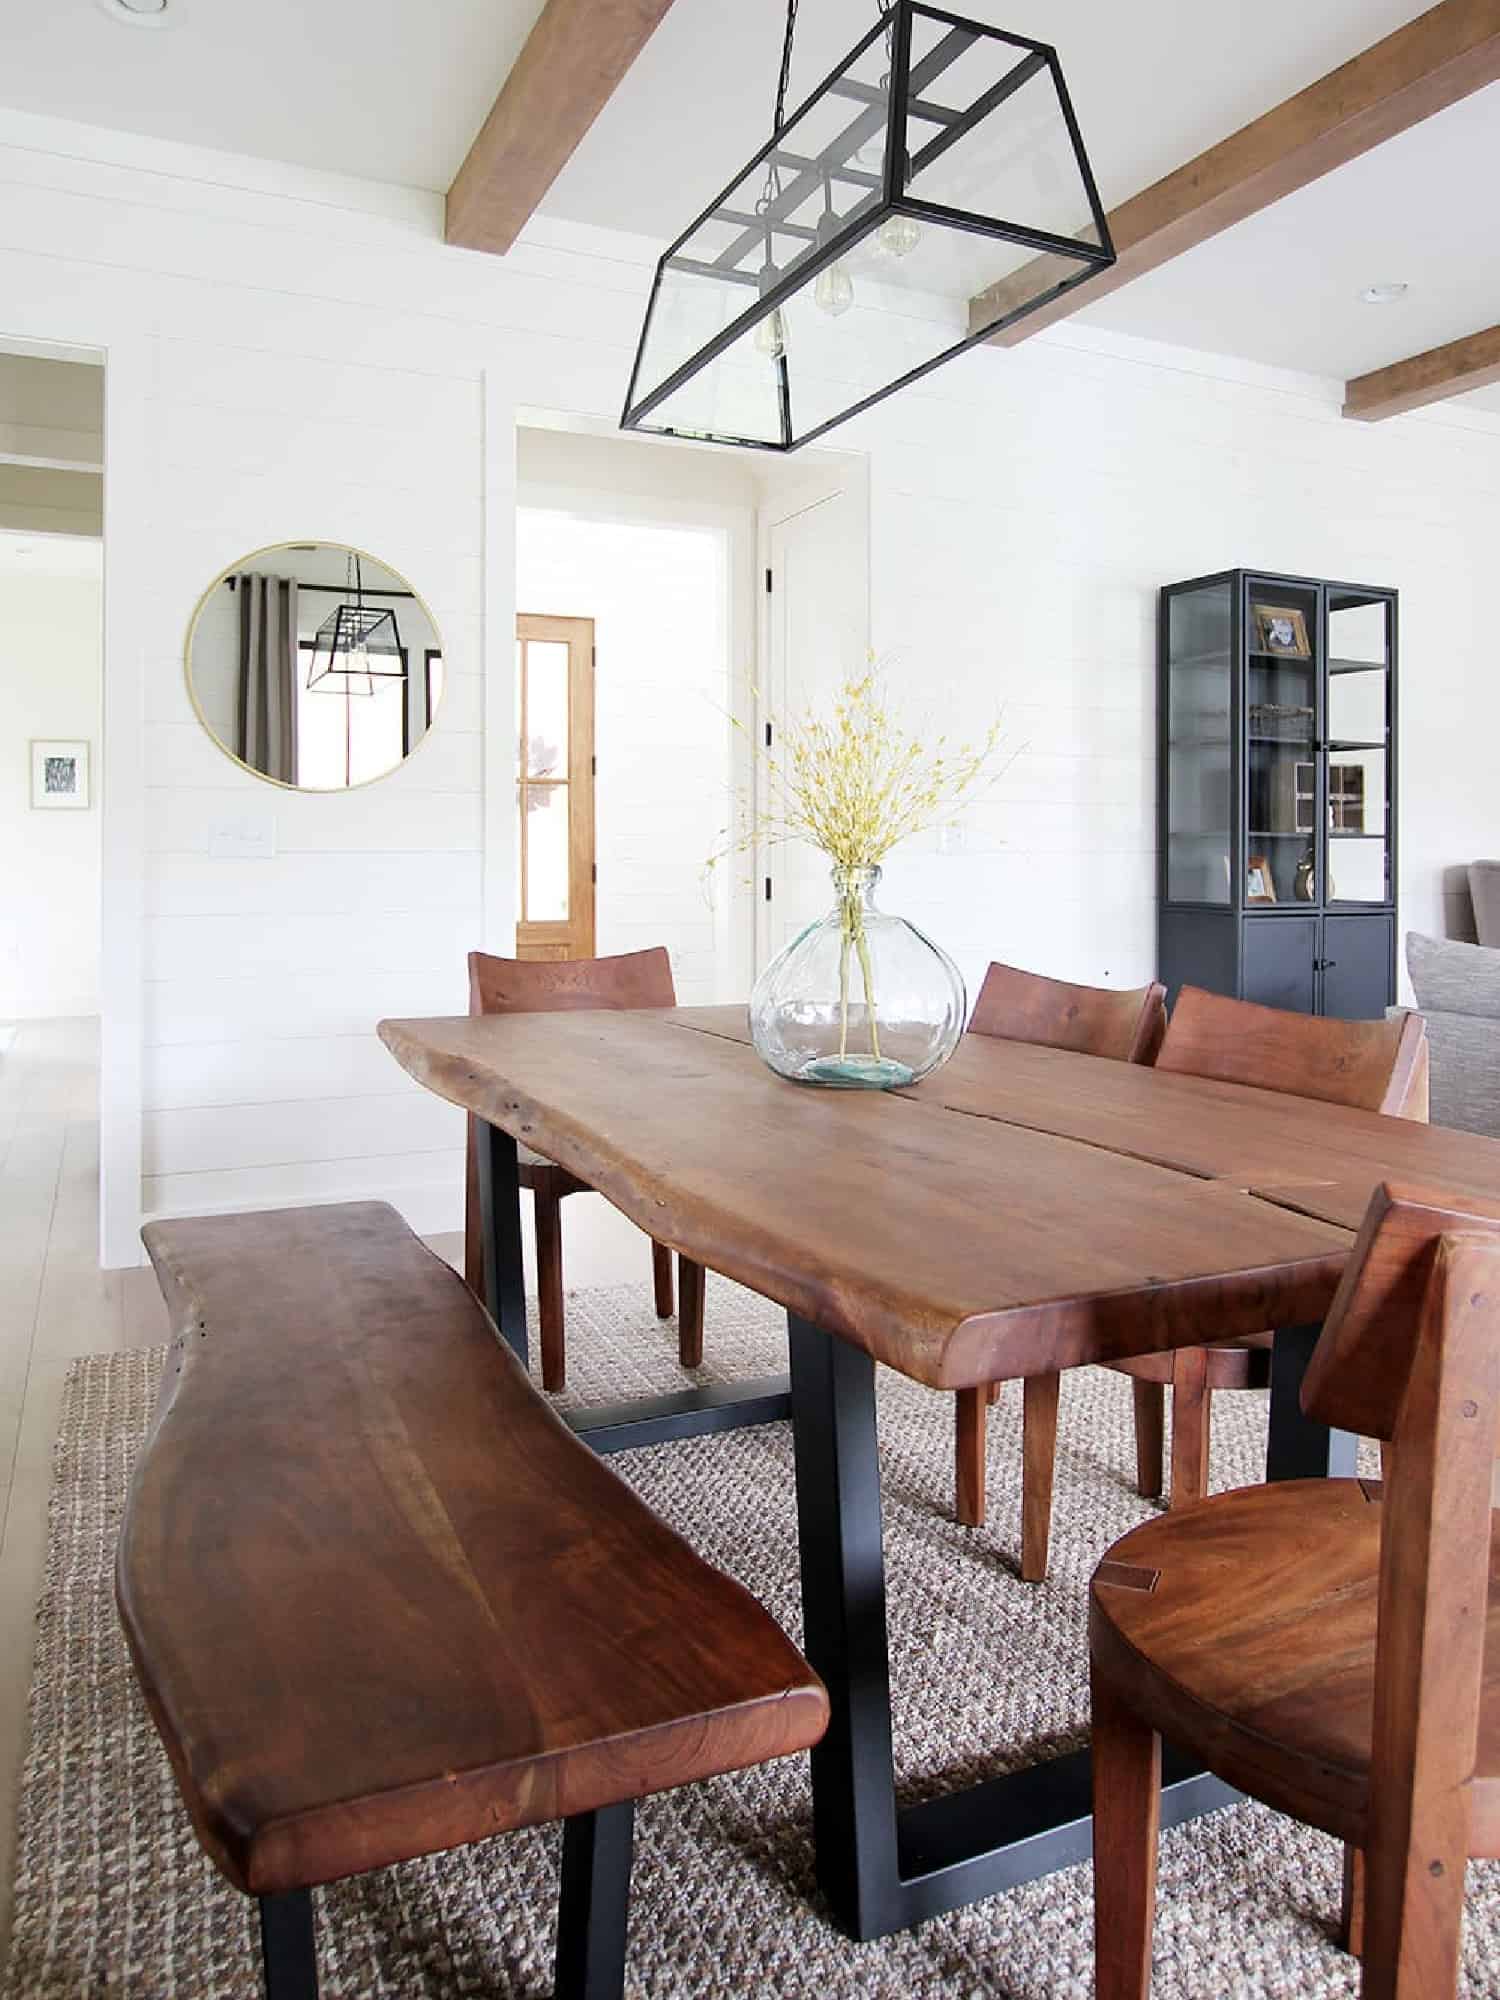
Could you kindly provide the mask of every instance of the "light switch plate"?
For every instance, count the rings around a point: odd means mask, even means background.
[[[212,858],[235,859],[272,859],[276,853],[275,819],[267,812],[246,811],[214,822],[210,829],[209,853]]]

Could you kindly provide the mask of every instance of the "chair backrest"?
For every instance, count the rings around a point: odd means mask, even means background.
[[[669,955],[664,946],[636,952],[581,960],[525,961],[472,952],[468,956],[471,1014],[571,1010],[626,1010],[675,1006],[675,993]]]
[[[971,1033],[1031,1043],[1124,1061],[1151,1063],[1165,1028],[1165,990],[1158,982],[1132,990],[1113,990],[1061,981],[995,962],[990,964],[967,1028]]]
[[[1184,985],[1173,1008],[1156,1062],[1157,1069],[1226,1081],[1426,1121],[1428,1094],[1428,1061],[1425,1023],[1419,1013],[1399,1012],[1383,1020],[1360,1022],[1313,1016],[1241,1001]]]
[[[1492,1541],[1491,1471],[1500,1425],[1500,1203],[1408,1188],[1381,1187],[1374,1195],[1303,1384],[1302,1405],[1317,1420],[1391,1441],[1381,1505],[1379,1591],[1368,1825],[1396,1832],[1397,1861],[1405,1847],[1405,1874],[1367,1883],[1366,1963],[1390,1963],[1408,1886],[1456,1861],[1460,1876],[1468,1842],[1468,1786],[1475,1770],[1483,1686]],[[1447,1845],[1449,1864],[1429,1859]]]
[[[669,954],[663,946],[636,952],[582,960],[522,961],[474,951],[468,955],[470,1015],[540,1011],[587,1010],[623,1010],[674,1006],[675,992]],[[483,1293],[484,1269],[478,1179],[477,1127],[472,1114],[467,1121],[465,1209],[465,1276],[475,1293]]]

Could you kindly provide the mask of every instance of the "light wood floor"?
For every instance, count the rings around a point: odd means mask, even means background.
[[[76,1020],[25,1022],[0,1030],[0,1965],[5,1959],[10,1929],[17,1785],[25,1750],[35,1608],[43,1568],[52,1451],[66,1370],[76,1356],[163,1341],[168,1335],[165,1312],[150,1268],[102,1273],[98,1267],[97,1022]],[[597,1197],[581,1195],[568,1203],[567,1256],[569,1285],[649,1282],[649,1248],[638,1232]],[[459,1263],[462,1245],[457,1235],[429,1239],[442,1254]],[[528,1288],[532,1288],[530,1227],[526,1226]]]
[[[97,1023],[84,1020],[20,1023],[0,1059],[0,1961],[8,1939],[12,1890],[16,1788],[26,1743],[26,1711],[34,1638],[34,1609],[42,1572],[52,1447],[64,1378],[73,1356],[164,1338],[165,1316],[149,1270],[101,1273],[97,1264]]]

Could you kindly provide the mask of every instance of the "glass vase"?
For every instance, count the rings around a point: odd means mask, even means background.
[[[948,956],[910,923],[876,908],[879,867],[834,868],[835,903],[831,911],[792,941],[761,974],[752,993],[749,1012],[752,1041],[763,1059],[776,1073],[798,1082],[835,1087],[892,1088],[911,1084],[939,1067],[952,1053],[965,1026],[966,996],[961,974]]]

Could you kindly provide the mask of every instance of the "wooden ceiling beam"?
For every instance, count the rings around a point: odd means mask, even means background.
[[[1500,0],[1440,0],[1437,5],[1115,209],[1108,216],[1118,261],[991,337],[994,344],[1012,346],[1161,265],[1500,78]],[[1077,270],[1077,264],[1063,257],[1035,259],[970,301],[970,325],[976,328]]]
[[[672,0],[545,0],[544,7],[446,196],[445,242],[501,255],[508,250],[672,4]]]
[[[1500,382],[1500,326],[1495,326],[1355,378],[1346,384],[1343,415],[1355,421],[1374,422]]]

